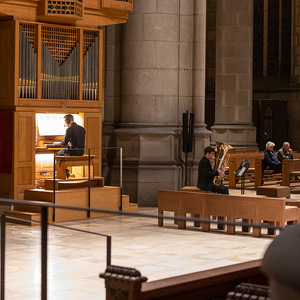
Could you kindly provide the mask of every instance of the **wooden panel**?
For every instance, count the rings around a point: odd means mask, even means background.
[[[91,148],[91,154],[95,155],[94,164],[94,175],[97,176],[101,176],[101,172],[102,148],[101,150],[102,144],[102,115],[99,113],[85,113],[84,116],[84,125],[86,132],[86,139],[85,144],[86,150],[86,154],[88,154],[88,149]]]
[[[0,78],[0,100],[1,106],[11,105],[13,104],[14,86],[14,74],[13,70],[14,66],[14,50],[13,27],[13,22],[4,22],[4,24],[1,24],[0,31],[0,63],[1,67]]]
[[[32,129],[33,127],[34,129],[34,119],[32,115],[33,114],[28,113],[28,117],[26,116],[19,117],[17,121],[18,122],[17,127],[17,138],[19,143],[18,160],[20,162],[31,162],[33,159],[33,153],[34,153],[33,149],[34,133]]]
[[[131,11],[133,10],[133,1],[131,0],[102,0],[102,6],[103,8],[107,8],[116,10]]]
[[[100,10],[100,0],[85,0],[84,4],[85,8],[92,9]]]
[[[34,183],[35,157],[34,153],[35,149],[35,137],[34,133],[35,127],[35,114],[31,112],[15,112],[14,125],[14,189],[14,197],[17,199],[23,199],[24,189],[34,188]]]
[[[118,211],[119,210],[120,200],[120,188],[118,187],[102,187],[104,188],[96,189],[96,188],[91,190],[91,208],[97,209],[110,210]],[[91,212],[91,218],[96,218],[113,216],[112,214],[108,213],[101,213]]]
[[[32,168],[31,166],[29,167],[22,167],[18,168],[18,173],[19,171],[18,178],[18,184],[21,185],[30,185],[32,181]]]

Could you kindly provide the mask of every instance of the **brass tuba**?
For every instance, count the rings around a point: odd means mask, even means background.
[[[215,171],[219,169],[225,172],[226,167],[228,163],[230,157],[229,150],[233,148],[231,145],[224,143],[216,142],[217,148],[216,156],[215,160],[215,164],[214,169]],[[214,178],[214,184],[216,184],[218,185],[222,183],[223,177],[224,176],[218,176]]]

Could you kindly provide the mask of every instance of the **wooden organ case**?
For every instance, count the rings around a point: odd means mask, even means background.
[[[103,32],[99,27],[111,24],[124,23],[128,17],[128,12],[132,10],[132,0],[76,0],[72,1],[34,0],[15,1],[11,0],[0,0],[0,137],[1,141],[0,160],[0,197],[19,199],[24,199],[24,190],[35,188],[35,157],[37,153],[39,139],[36,128],[36,114],[81,114],[86,132],[86,148],[91,148],[91,154],[96,156],[93,161],[95,175],[101,176],[101,157],[102,117],[100,110],[102,103],[102,72],[103,50]]]

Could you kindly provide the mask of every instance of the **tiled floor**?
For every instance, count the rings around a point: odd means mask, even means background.
[[[112,264],[128,267],[136,268],[151,281],[176,275],[203,270],[245,261],[261,258],[272,239],[271,237],[254,238],[239,231],[235,236],[214,230],[209,233],[205,233],[189,224],[187,230],[178,230],[171,220],[167,220],[163,228],[157,227],[157,219],[125,216],[113,217],[86,221],[63,223],[62,225],[112,236]],[[48,300],[55,300],[67,299],[78,300],[87,299],[94,300],[105,299],[104,280],[99,277],[99,273],[104,272],[106,265],[106,239],[101,236],[54,227],[49,227],[48,289]],[[13,300],[31,300],[40,299],[40,226],[28,227],[9,223],[7,227],[6,250],[6,299]],[[157,215],[157,209],[151,208],[144,208],[139,211],[145,214]],[[240,194],[240,190],[230,192]]]

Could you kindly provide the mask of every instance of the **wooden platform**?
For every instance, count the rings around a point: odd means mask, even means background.
[[[110,187],[106,186],[104,187],[95,187],[91,188],[90,203],[90,208],[119,211],[120,203],[120,187]],[[88,189],[84,188],[76,188],[78,189],[64,190],[57,190],[55,193],[55,204],[60,205],[74,206],[88,208]],[[50,223],[66,222],[71,221],[84,220],[88,219],[87,212],[78,210],[60,209],[56,208],[54,212],[55,218],[53,221],[53,209],[50,207],[48,221]],[[40,220],[40,206],[34,205],[14,204],[14,210],[5,212],[6,216],[7,215],[23,218],[29,220]],[[45,203],[45,202],[52,203],[54,198],[52,190],[31,189],[25,191],[25,200],[31,200],[36,202]],[[117,214],[91,212],[90,218],[99,218],[113,216]]]
[[[259,186],[257,189],[257,195],[264,195],[268,197],[284,198],[290,198],[290,187],[286,186],[274,185],[269,185],[267,186]]]
[[[56,179],[55,182],[55,190],[70,189],[83,188],[87,188],[89,183],[88,182],[88,178],[84,178],[76,179],[70,178],[72,179]],[[93,177],[95,178],[90,178],[91,186],[92,187],[104,187],[104,178],[102,177]],[[45,178],[44,189],[47,190],[53,190],[53,178],[47,178],[46,180]]]

